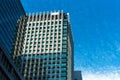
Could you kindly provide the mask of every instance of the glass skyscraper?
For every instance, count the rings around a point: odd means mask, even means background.
[[[20,74],[17,69],[14,65],[10,57],[10,55],[13,45],[14,39],[15,41],[15,36],[17,28],[16,26],[17,22],[17,20],[21,17],[19,16],[24,16],[25,14],[24,10],[20,2],[20,0],[0,0],[0,80],[22,80],[23,78]]]
[[[74,71],[74,79],[72,80],[84,80],[82,79],[82,75],[81,71]]]
[[[9,54],[12,48],[13,42],[15,39],[16,25],[17,21],[20,17],[21,16],[25,15],[24,9],[23,8],[20,2],[20,0],[0,0],[0,48],[1,46],[3,50],[4,48],[4,51],[8,54]]]
[[[62,11],[57,11],[59,12],[47,12],[39,13],[33,14],[35,13],[29,14],[24,18],[20,18],[17,25],[18,29],[17,33],[16,40],[13,52],[13,59],[15,60],[15,64],[19,65],[18,64],[18,60],[21,60],[20,70],[26,80],[72,80],[73,74],[74,63],[73,62],[74,54],[73,52],[74,48],[72,35],[70,22],[69,18],[69,14]]]

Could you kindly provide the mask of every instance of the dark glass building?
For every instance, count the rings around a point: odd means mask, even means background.
[[[16,25],[17,21],[20,17],[21,16],[25,15],[24,9],[23,8],[20,2],[20,0],[0,0],[0,47],[2,47],[7,54],[9,54],[12,48],[13,42],[15,39]]]
[[[81,71],[74,71],[74,79],[72,80],[84,80],[82,79],[82,75]]]
[[[17,21],[20,17],[21,15],[21,17],[25,15],[25,12],[21,4],[20,0],[0,0],[0,80],[22,80],[22,76],[19,73],[13,63],[10,57],[10,55],[13,45],[14,39],[15,41],[15,36],[17,28],[16,26],[17,22]]]
[[[0,80],[25,80],[23,78],[16,67],[14,66],[13,62],[12,62],[10,57],[8,56],[10,55],[5,54],[5,53],[0,47]]]

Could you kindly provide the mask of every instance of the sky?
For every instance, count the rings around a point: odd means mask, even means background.
[[[22,3],[24,8],[27,13],[32,12],[39,12],[54,11],[63,10],[64,12],[68,12],[70,15],[70,19],[72,27],[73,36],[74,40],[74,58],[75,58],[74,62],[74,66],[75,70],[81,70],[83,75],[83,80],[120,80],[120,0],[21,0]]]

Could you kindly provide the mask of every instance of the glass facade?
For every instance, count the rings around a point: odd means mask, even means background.
[[[24,10],[20,2],[20,0],[0,0],[0,80],[23,80],[23,78],[20,74],[18,70],[17,70],[10,57],[10,55],[13,45],[15,38],[16,31],[17,29],[16,25],[18,20],[21,17],[19,16],[24,16],[25,14]]]
[[[26,80],[30,79],[37,80],[50,80],[48,79],[57,80],[61,80],[59,79],[66,80],[67,78],[67,70],[66,65],[67,67],[67,61],[66,56],[62,57],[62,54],[58,53],[53,53],[51,54],[36,54],[38,55],[32,54],[26,55],[22,55],[22,63],[23,61],[22,65],[23,69],[22,67],[22,73],[24,76]]]
[[[1,46],[8,55],[11,51],[13,44],[14,39],[15,41],[15,37],[16,27],[17,21],[20,17],[21,16],[25,15],[25,13],[20,2],[20,0],[0,0],[0,48]]]
[[[82,75],[81,71],[74,71],[74,79],[72,80],[84,80],[82,79]]]
[[[17,69],[14,65],[13,62],[12,62],[10,57],[6,54],[5,53],[0,47],[0,62],[1,60],[0,65],[0,80],[23,80],[23,78]]]

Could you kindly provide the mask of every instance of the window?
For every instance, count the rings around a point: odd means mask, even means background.
[[[59,24],[61,24],[61,21],[59,21]]]
[[[43,27],[44,30],[46,27]]]
[[[35,31],[36,33],[37,36],[38,31]]]
[[[37,16],[34,16],[34,22],[36,18],[35,17]]]
[[[65,25],[67,25],[67,22],[65,21],[62,23]]]
[[[41,43],[44,44],[44,41]]]
[[[45,29],[43,31],[45,34]]]
[[[47,29],[51,28],[49,27],[48,25]]]
[[[52,15],[52,21],[54,19],[54,15]]]
[[[37,22],[36,26],[40,25],[38,24]]]
[[[41,36],[41,34],[38,35]],[[41,38],[40,37],[40,39],[41,39]]]
[[[52,44],[52,41],[50,41],[50,44]]]
[[[34,39],[37,40],[37,38]]]
[[[42,48],[44,48],[44,45],[42,45]]]
[[[56,44],[54,44],[54,47],[56,47]]]
[[[58,51],[60,51],[60,48],[58,48]]]
[[[30,21],[32,21],[32,16],[30,16]]]
[[[60,36],[57,38],[60,39]]]
[[[57,32],[57,29],[55,29],[55,32]]]
[[[63,36],[67,36],[67,33],[64,33]]]
[[[49,46],[52,47],[52,45]]]
[[[34,28],[31,29],[34,30]]]
[[[41,21],[43,19],[43,15],[41,13]]]
[[[58,44],[58,48],[60,45],[61,44]]]
[[[58,19],[58,15],[54,16],[57,18],[55,19]]]
[[[46,22],[44,22],[44,26],[46,26]]]
[[[36,42],[33,43],[36,44]]]
[[[40,23],[40,26],[42,26],[42,23]]]
[[[53,28],[53,26],[50,27]]]
[[[61,35],[61,33],[58,34]]]
[[[47,18],[47,15],[45,13],[44,20],[48,19]]]
[[[33,46],[30,46],[30,50],[32,47]]]
[[[38,30],[38,28],[35,29]]]
[[[53,30],[50,31],[53,32]]]
[[[63,48],[63,52],[66,52],[68,50],[64,49]]]
[[[50,20],[50,13],[48,16],[48,20]]]
[[[41,49],[42,52],[45,50]]]
[[[50,25],[50,22],[48,22],[48,25]]]
[[[45,39],[48,40],[48,37]]]
[[[63,37],[63,40],[67,40],[67,37]]]
[[[46,45],[46,48],[48,48],[48,45]]]
[[[51,52],[54,50],[50,49],[50,53]],[[51,61],[51,58],[50,59]]]
[[[40,46],[37,47],[40,48]]]
[[[67,45],[63,45],[63,48],[67,48]]]
[[[37,17],[37,21],[39,21],[39,14]]]
[[[44,50],[47,52],[48,52],[48,49]]]
[[[52,39],[52,37],[49,38]]]
[[[48,41],[46,41],[46,44],[48,44]]]
[[[42,27],[39,28],[42,29]]]
[[[33,23],[33,26],[35,26],[35,23]]]
[[[57,21],[54,23],[57,24]]]
[[[61,30],[62,29],[59,29],[59,33]]]
[[[66,33],[67,32],[66,28],[64,31],[63,29],[63,33]]]
[[[42,35],[45,36],[45,34]]]
[[[63,41],[63,44],[67,44],[67,41]]]
[[[56,39],[56,37],[53,38]]]
[[[53,25],[55,23],[53,22],[50,24]]]
[[[57,28],[57,26],[54,27]]]
[[[28,28],[29,31],[31,28]]]
[[[51,37],[53,34],[54,33],[51,33]]]
[[[49,30],[46,31],[49,32]]]
[[[30,32],[27,33],[30,34]]]
[[[34,33],[34,31],[31,32]]]
[[[64,29],[68,28],[66,27],[68,26],[64,26]]]
[[[31,23],[28,25],[31,26]]]

